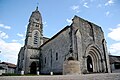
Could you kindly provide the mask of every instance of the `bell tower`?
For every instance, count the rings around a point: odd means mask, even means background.
[[[43,27],[41,14],[38,9],[38,6],[37,6],[35,11],[33,11],[30,17],[27,29],[25,42],[24,49],[24,53],[23,66],[22,70],[26,73],[25,74],[29,73],[34,74],[36,74],[36,70],[37,72],[39,68],[39,50],[40,52],[39,48],[43,43]]]
[[[43,27],[41,14],[38,10],[38,6],[37,6],[35,11],[33,11],[30,17],[29,22],[27,29],[26,37],[25,41],[25,45],[30,47],[37,48],[41,45],[43,44],[43,39],[42,41],[43,33]]]

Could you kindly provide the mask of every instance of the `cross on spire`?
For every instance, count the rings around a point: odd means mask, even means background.
[[[38,7],[39,3],[37,3],[36,11],[38,11]]]
[[[38,1],[37,3],[37,7],[39,5]]]

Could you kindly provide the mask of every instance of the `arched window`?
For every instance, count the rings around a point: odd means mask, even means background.
[[[38,44],[38,32],[36,31],[34,35],[34,44]]]

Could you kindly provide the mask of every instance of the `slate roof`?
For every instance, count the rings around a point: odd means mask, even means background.
[[[110,64],[116,63],[120,63],[120,56],[117,56],[109,55]]]
[[[4,62],[0,63],[1,64],[5,64],[10,68],[16,68],[16,65],[11,63],[5,62]]]
[[[45,42],[43,42],[45,43],[40,46],[41,47],[43,46],[55,38],[64,31],[68,29],[70,26],[67,26],[64,28],[56,34],[51,38],[49,39]]]

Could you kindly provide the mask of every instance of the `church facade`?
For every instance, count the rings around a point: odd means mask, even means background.
[[[56,74],[62,74],[63,70],[63,65],[66,60],[75,60],[80,62],[80,74],[87,73],[103,73],[110,72],[109,58],[108,56],[106,42],[104,37],[104,33],[101,28],[95,24],[76,16],[72,19],[72,24],[66,27],[56,34],[51,38],[47,38],[43,36],[43,30],[42,17],[39,11],[38,10],[38,6],[35,11],[33,11],[30,17],[26,35],[25,44],[20,50],[19,54],[18,55],[17,69],[17,73],[19,73],[24,70],[25,74],[31,73],[32,74],[36,74],[38,70],[41,74],[48,74],[51,72],[55,73]]]

